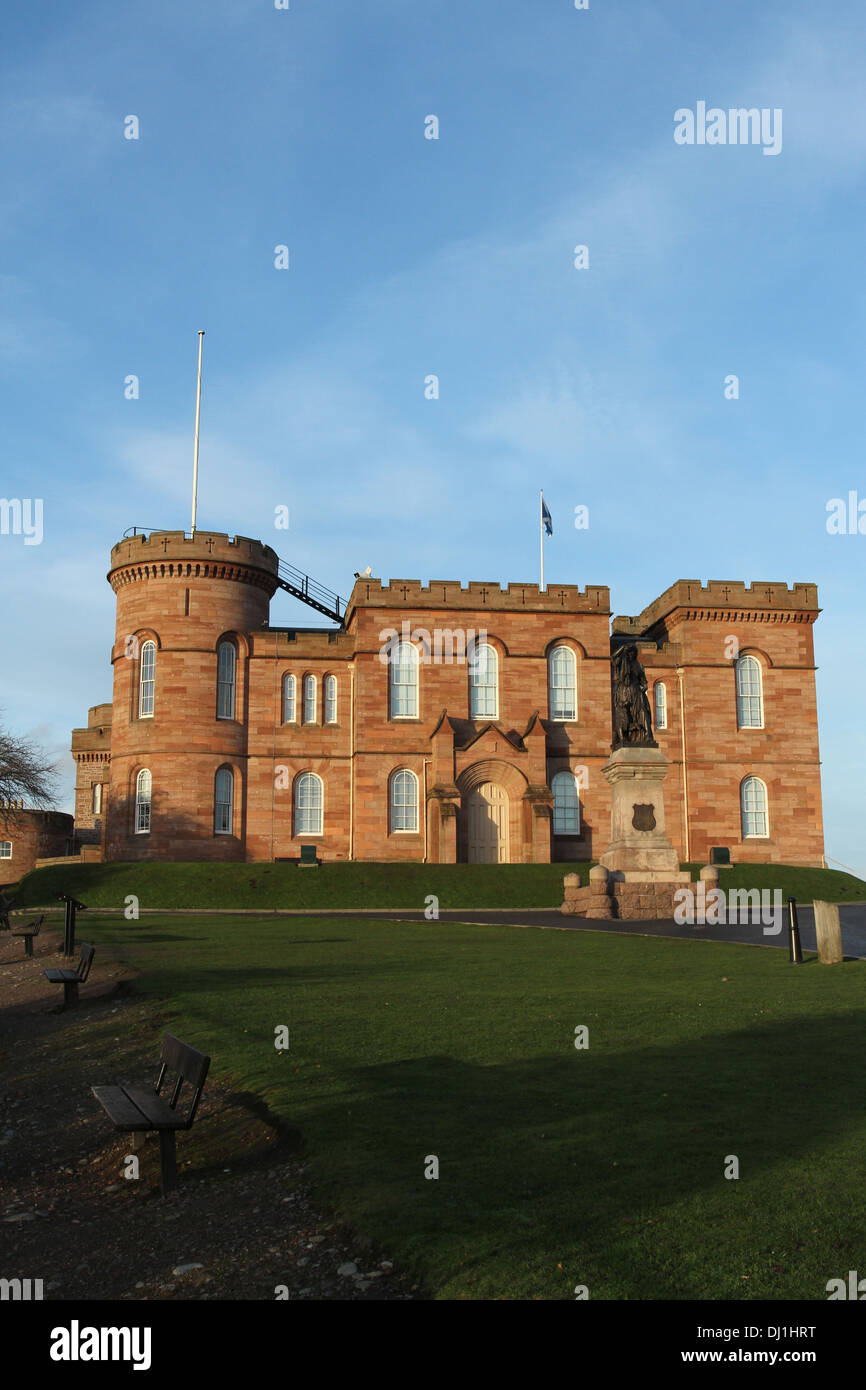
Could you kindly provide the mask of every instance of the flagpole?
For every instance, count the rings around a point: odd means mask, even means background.
[[[191,531],[194,538],[196,529],[198,468],[199,454],[199,435],[201,392],[202,362],[202,353],[204,330],[199,330],[199,334],[197,386],[194,445],[194,458]]]
[[[544,592],[544,558],[543,553],[544,535],[543,512],[543,490],[540,490],[540,512],[539,516],[540,520],[540,592]]]

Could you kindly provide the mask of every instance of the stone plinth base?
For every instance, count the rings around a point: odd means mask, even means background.
[[[662,785],[670,764],[658,747],[623,747],[614,752],[602,770],[611,787],[611,842],[600,860],[600,865],[625,876],[625,882],[665,881],[668,875],[679,873],[679,858],[666,833]]]
[[[577,874],[565,876],[565,899],[560,909],[563,915],[576,915],[591,919],[624,920],[662,920],[673,919],[676,904],[675,893],[685,883],[691,882],[688,871],[667,875],[664,879],[640,880],[635,876],[611,876],[603,866],[598,866],[590,872],[590,886],[581,888]]]

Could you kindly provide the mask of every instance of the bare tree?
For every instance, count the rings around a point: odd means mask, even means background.
[[[0,727],[0,803],[23,801],[26,808],[42,809],[50,807],[55,799],[58,770],[56,764],[49,763],[43,750],[31,740],[15,737]]]

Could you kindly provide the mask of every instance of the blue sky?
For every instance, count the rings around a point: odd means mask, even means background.
[[[676,578],[817,581],[823,612],[815,627],[827,854],[866,873],[860,782],[865,763],[863,605],[866,536],[827,534],[828,499],[866,493],[863,452],[866,15],[860,2],[696,5],[595,0],[582,12],[569,0],[293,0],[287,12],[264,0],[49,4],[4,13],[0,68],[0,407],[4,434],[0,496],[44,499],[43,544],[0,535],[3,629],[0,703],[6,728],[35,736],[65,762],[64,804],[73,784],[68,731],[111,694],[112,594],[104,579],[111,546],[128,526],[188,528],[197,329],[206,329],[198,527],[258,536],[330,587],[346,595],[356,568],[387,578],[536,579],[540,485],[556,526],[545,555],[548,582],[609,583],[615,613],[637,613]],[[768,158],[759,146],[677,146],[673,113],[698,103],[783,110],[783,150]],[[309,612],[278,596],[271,620],[310,622]],[[290,507],[290,532],[274,532],[276,506]],[[574,245],[590,247],[590,269],[574,270]],[[589,531],[571,526],[576,505],[590,507]],[[274,269],[276,245],[290,247],[290,270]],[[425,400],[424,378],[439,375],[440,399]],[[740,377],[740,399],[725,400],[724,378]],[[124,399],[127,375],[140,377],[140,399]],[[424,139],[425,116],[439,118],[439,140]],[[126,116],[139,117],[140,139],[124,139]]]

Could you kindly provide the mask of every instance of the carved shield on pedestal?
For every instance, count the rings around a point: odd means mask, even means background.
[[[635,829],[639,831],[653,831],[656,827],[656,823],[653,804],[634,804],[632,824]]]

